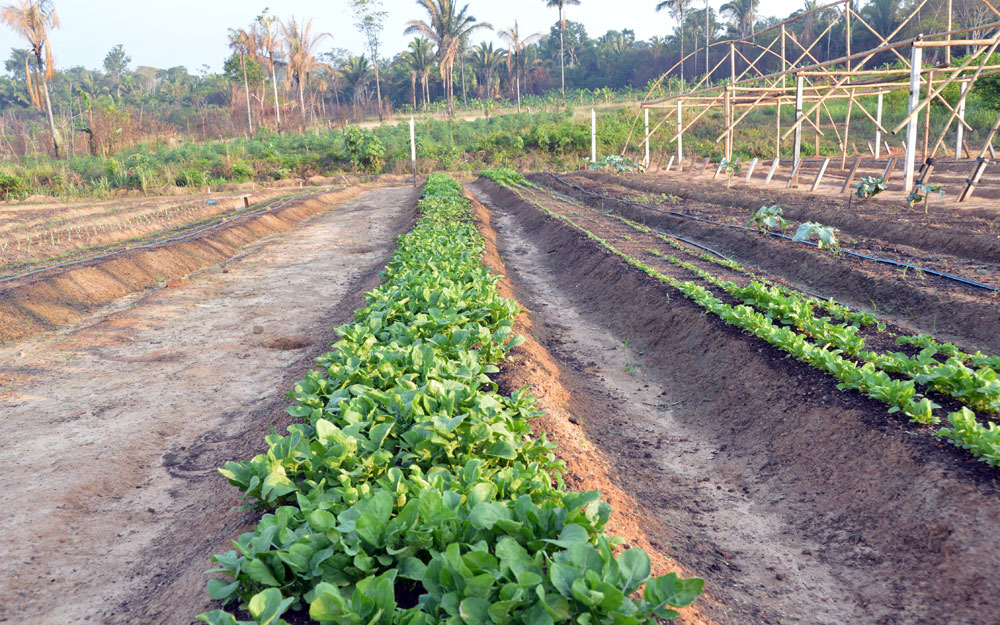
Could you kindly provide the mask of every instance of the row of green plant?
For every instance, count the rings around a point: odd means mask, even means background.
[[[523,199],[553,217],[563,220],[608,250],[652,277],[673,287],[703,308],[725,321],[791,354],[798,359],[832,375],[839,380],[838,388],[856,390],[889,406],[890,413],[901,412],[918,424],[940,423],[934,412],[938,405],[916,393],[915,382],[926,384],[935,390],[977,406],[990,405],[997,392],[996,371],[985,366],[972,373],[957,357],[943,363],[925,358],[909,359],[903,354],[878,355],[871,352],[858,352],[859,359],[868,361],[861,364],[841,355],[846,352],[823,332],[830,323],[824,320],[815,327],[821,335],[822,345],[814,343],[788,326],[778,326],[771,317],[745,304],[734,306],[726,304],[701,285],[669,276],[622,252],[605,240],[574,221],[520,194]],[[963,407],[947,416],[953,427],[940,429],[936,434],[946,437],[978,458],[995,466],[1000,466],[1000,431],[992,422],[983,427],[970,409]],[[880,367],[890,360],[899,363],[913,361],[929,370],[905,380],[894,379]],[[768,307],[770,315],[788,305],[788,295],[761,285],[756,294],[764,295],[776,305]],[[864,345],[852,332],[841,325],[844,340],[858,350]],[[785,309],[785,320],[791,324],[804,321],[798,317],[805,307]],[[712,275],[699,269],[702,274]]]
[[[820,343],[832,345],[852,357],[871,364],[886,372],[905,375],[915,382],[959,401],[972,409],[988,412],[1000,412],[1000,381],[996,367],[1000,359],[979,353],[972,355],[959,353],[952,345],[947,362],[938,361],[937,356],[946,350],[945,346],[926,345],[917,356],[909,356],[901,352],[878,353],[866,350],[864,338],[856,334],[859,329],[874,322],[875,318],[870,314],[850,311],[844,307],[829,303],[784,287],[764,283],[748,272],[753,279],[746,286],[722,279],[689,263],[653,250],[647,251],[688,270],[703,280],[788,325],[792,325]],[[818,305],[849,321],[845,324],[831,323],[829,318],[816,316],[815,309]],[[767,212],[767,218],[780,217],[780,207],[762,207],[752,218],[751,223]],[[900,344],[934,343],[933,338],[925,334],[913,339],[901,338]],[[921,410],[918,414],[919,419],[937,423],[938,419]],[[638,229],[649,229],[619,216],[620,220]],[[877,323],[876,331],[883,332],[886,328],[884,323]],[[687,247],[675,241],[673,245],[681,249]],[[671,242],[669,237],[658,235],[661,239]]]
[[[256,527],[233,542],[236,549],[212,558],[223,577],[209,580],[210,596],[247,610],[256,623],[282,623],[281,614],[308,606],[310,618],[321,623],[419,624],[602,622],[637,624],[679,616],[673,608],[690,605],[701,592],[703,579],[679,579],[675,574],[651,578],[649,557],[636,547],[613,555],[619,540],[603,534],[611,509],[595,492],[567,492],[560,477],[561,466],[545,437],[531,438],[526,420],[539,414],[529,394],[500,395],[488,375],[520,339],[511,333],[518,306],[497,293],[494,276],[479,262],[484,243],[471,221],[471,211],[456,181],[442,175],[430,176],[419,205],[421,216],[413,231],[401,237],[381,286],[368,294],[353,323],[338,328],[340,339],[320,360],[321,366],[294,387],[289,414],[303,421],[288,427],[288,434],[267,436],[268,451],[249,461],[228,463],[221,473],[245,495],[248,505],[268,510]],[[198,616],[204,622],[219,625],[240,623],[230,611],[216,610]]]

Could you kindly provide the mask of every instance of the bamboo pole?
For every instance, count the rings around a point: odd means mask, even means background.
[[[946,29],[949,33],[946,37],[945,56],[945,65],[950,67],[951,61],[951,47],[952,43],[951,31],[953,27],[953,4],[952,0],[947,0],[946,7],[947,16],[946,17]]]
[[[955,152],[956,160],[960,160],[964,136],[965,99],[959,101],[959,118],[964,124],[958,124],[956,130],[956,145]],[[962,82],[960,88],[960,92],[963,96],[968,87],[968,83]]]
[[[803,77],[796,75],[796,82],[795,107],[795,133],[793,152],[793,160],[797,167],[800,158],[801,150],[802,128],[801,120],[803,117],[802,103],[803,87]]]
[[[847,141],[848,141],[851,121],[851,117],[854,103],[853,93],[849,101],[847,113],[846,117],[844,139],[842,145],[842,151],[841,170],[845,169],[846,165]]]
[[[924,132],[922,148],[922,160],[926,162],[928,155],[928,146],[931,118],[930,120],[931,106],[925,106],[925,115]],[[928,74],[927,85],[927,93],[931,93],[933,82],[933,72]]]
[[[683,135],[682,112],[682,100],[677,100],[677,118],[676,122],[677,130],[677,160],[679,166],[683,163]]]

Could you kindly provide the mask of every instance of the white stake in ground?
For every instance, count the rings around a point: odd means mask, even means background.
[[[650,143],[649,120],[649,109],[644,109],[645,117],[645,147],[644,166],[648,168],[650,161]]]
[[[596,111],[592,108],[592,143],[591,158],[591,162],[596,162]]]
[[[883,93],[879,92],[877,97],[876,120],[876,133],[874,151],[874,156],[877,161],[880,156],[882,139],[881,138],[881,130],[880,126],[882,122],[883,100]]]
[[[410,128],[411,158],[412,168],[413,183],[414,189],[417,185],[416,180],[416,161],[415,138],[415,125],[414,118],[411,116],[409,124]]]
[[[960,98],[958,109],[958,113],[959,123],[957,124],[956,147],[956,160],[961,160],[964,135],[964,127],[966,102],[964,98]],[[960,94],[964,95],[968,87],[968,82],[962,82],[960,86]]]
[[[911,114],[907,127],[905,146],[904,177],[903,191],[907,194],[912,190],[914,174],[914,168],[919,120],[917,115],[911,115],[918,107],[920,103],[920,74],[922,67],[922,52],[923,48],[917,45],[913,45],[911,51],[911,65],[910,88],[909,110]]]

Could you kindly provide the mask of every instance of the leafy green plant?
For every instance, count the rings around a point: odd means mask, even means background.
[[[770,229],[785,230],[792,224],[787,220],[783,218],[783,209],[775,204],[771,206],[763,206],[752,216],[746,225],[755,227],[763,233],[772,230]]]
[[[835,249],[839,249],[839,243],[836,237],[836,228],[823,225],[817,222],[805,222],[799,226],[792,240],[798,242],[810,240],[815,236],[817,240],[817,244],[820,249],[828,248]]]
[[[596,171],[609,170],[619,173],[630,173],[638,171],[645,171],[645,165],[639,161],[626,157],[618,155],[609,155],[601,158],[596,161],[588,161],[588,169]]]
[[[859,182],[855,184],[857,197],[863,199],[869,199],[888,189],[883,177],[868,176],[861,178]]]
[[[906,200],[910,208],[923,201],[926,215],[929,211],[929,198],[931,194],[936,192],[943,197],[944,191],[940,185],[932,184],[918,184],[911,193],[907,196]]]
[[[30,191],[29,187],[26,181],[19,176],[8,174],[0,173],[0,200],[20,199],[28,195]]]
[[[381,172],[385,164],[385,157],[386,151],[383,143],[374,133],[354,126],[348,126],[344,131],[344,139],[349,159],[355,169],[372,174],[377,174]]]
[[[354,322],[338,327],[339,342],[290,393],[289,415],[301,419],[283,434],[267,436],[268,451],[249,461],[228,463],[220,472],[243,492],[249,506],[268,510],[254,529],[235,540],[233,550],[214,556],[208,592],[212,598],[247,609],[257,623],[279,624],[282,613],[307,607],[311,618],[321,623],[389,624],[586,622],[647,623],[656,618],[674,618],[702,592],[703,580],[652,576],[648,556],[637,548],[613,553],[621,541],[603,534],[611,509],[596,492],[567,492],[560,476],[561,467],[544,435],[532,438],[526,421],[539,414],[527,392],[501,396],[487,376],[521,339],[511,334],[518,307],[495,290],[497,279],[479,260],[484,247],[459,184],[446,176],[432,174],[418,205],[421,217],[412,231],[401,237],[379,287],[366,295],[366,306],[356,311]],[[198,616],[201,621],[217,625],[240,624],[230,612],[217,610]]]
[[[739,172],[742,166],[738,159],[734,160],[723,158],[720,163],[720,168],[727,176],[727,188],[731,187],[732,176]]]

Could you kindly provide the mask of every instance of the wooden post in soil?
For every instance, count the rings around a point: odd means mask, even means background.
[[[918,123],[918,116],[911,114],[916,111],[920,103],[920,72],[922,64],[922,48],[914,44],[911,48],[911,70],[909,92],[909,108],[910,114],[907,130],[905,145],[904,168],[904,181],[903,188],[904,194],[909,194],[912,189],[914,174],[914,165],[917,141]]]
[[[820,153],[820,143],[821,125],[820,110],[821,109],[817,108],[815,114],[815,124],[814,147],[814,156],[819,157]]]
[[[780,158],[781,132],[781,98],[779,97],[776,101],[775,107],[776,117],[776,127],[775,150],[775,158]]]
[[[595,109],[592,109],[591,123],[591,162],[594,163],[597,161],[596,154],[596,113]]]
[[[946,7],[946,29],[947,33],[946,38],[947,45],[945,47],[945,65],[950,67],[951,61],[951,32],[953,29],[953,16],[952,14],[953,4],[952,0],[947,0]]]
[[[644,122],[645,124],[645,139],[644,162],[644,166],[648,169],[650,162],[650,141],[649,118],[649,110],[648,108],[644,110],[645,116]]]

